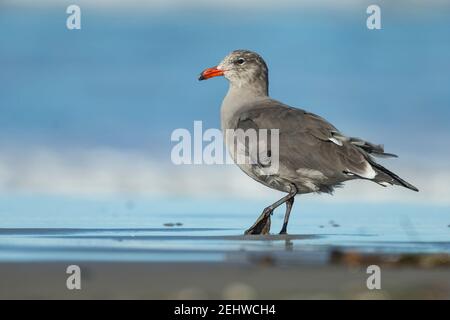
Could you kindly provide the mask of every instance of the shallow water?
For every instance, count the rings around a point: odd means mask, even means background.
[[[183,202],[184,211],[180,211],[165,200],[134,200],[132,207],[129,200],[96,200],[35,197],[12,197],[0,204],[0,261],[153,261],[157,262],[172,261],[221,261],[244,262],[267,255],[276,256],[280,261],[290,264],[327,263],[330,252],[337,249],[362,252],[393,253],[450,253],[450,229],[448,221],[448,208],[435,206],[374,204],[354,204],[306,202],[294,209],[289,227],[289,235],[243,236],[243,231],[258,217],[260,204],[250,201],[235,202],[227,205],[220,201],[187,200]],[[272,232],[276,234],[282,223],[283,209],[272,217]],[[65,214],[58,209],[64,205],[66,209]],[[219,210],[217,204],[224,205]]]

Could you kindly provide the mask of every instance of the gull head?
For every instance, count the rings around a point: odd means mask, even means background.
[[[263,85],[267,88],[268,76],[268,69],[266,63],[260,55],[254,52],[247,50],[235,50],[226,56],[217,66],[205,69],[200,75],[199,80],[204,80],[219,76],[224,76],[230,83],[233,87],[259,86]]]

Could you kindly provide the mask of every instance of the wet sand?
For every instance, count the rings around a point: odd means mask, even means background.
[[[0,299],[450,299],[450,268],[423,269],[408,267],[382,269],[382,290],[368,290],[366,286],[367,275],[365,268],[352,268],[334,265],[310,266],[305,265],[284,267],[265,263],[252,265],[246,265],[230,263],[186,263],[79,263],[82,274],[82,290],[68,290],[65,285],[67,276],[66,271],[68,263],[34,263],[26,264],[8,263],[0,265],[1,282],[0,291]]]

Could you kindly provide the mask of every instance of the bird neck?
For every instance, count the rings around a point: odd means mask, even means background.
[[[230,79],[229,84],[229,92],[241,92],[251,96],[260,97],[262,96],[267,97],[268,95],[268,72],[256,72],[258,73],[247,74],[241,75],[238,77]]]
[[[264,81],[230,81],[229,88],[224,100],[224,105],[226,101],[226,104],[235,105],[237,104],[242,105],[248,102],[268,97],[268,81],[265,79],[258,79]]]
[[[229,89],[223,101],[221,109],[221,115],[222,129],[226,129],[230,127],[231,124],[229,122],[233,117],[236,113],[240,112],[248,105],[256,101],[268,98],[268,88],[267,83],[263,83],[263,84],[259,86],[254,84],[250,85],[242,85],[234,83],[230,83]]]

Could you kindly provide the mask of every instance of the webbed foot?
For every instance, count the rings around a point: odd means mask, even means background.
[[[265,235],[269,234],[271,225],[271,217],[273,210],[264,210],[263,214],[262,214],[258,219],[250,228],[246,230],[244,234],[247,235]]]

